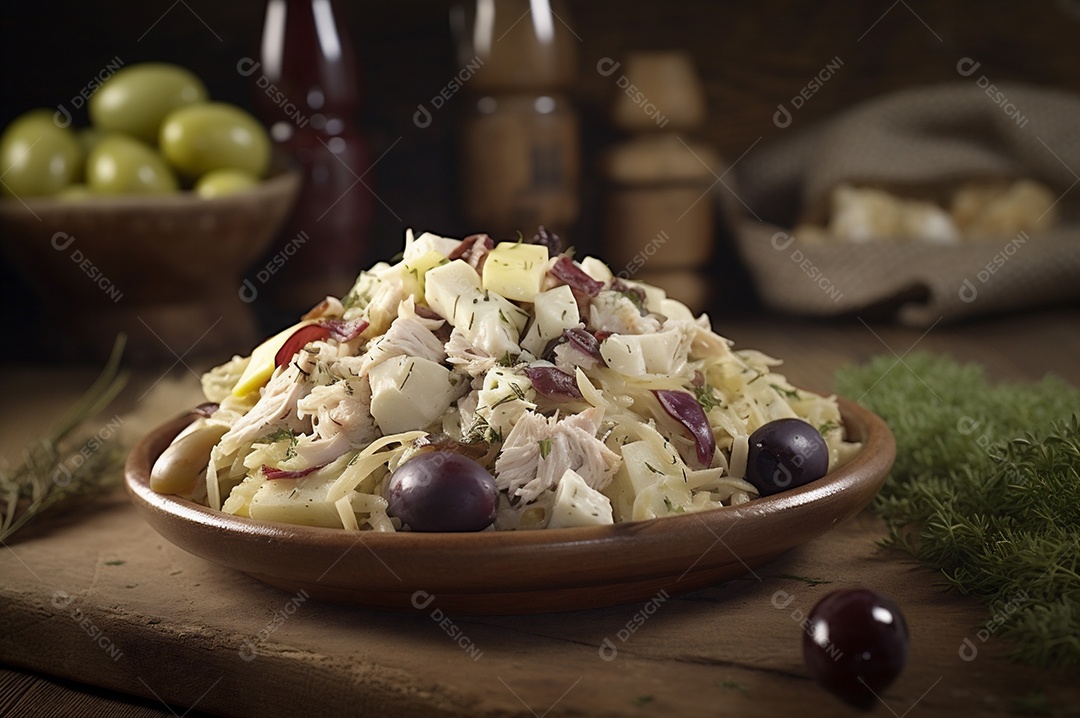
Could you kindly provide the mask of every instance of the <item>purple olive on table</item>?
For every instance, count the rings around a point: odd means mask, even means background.
[[[898,605],[892,599],[867,589],[844,589],[828,594],[811,611],[803,641],[804,660],[810,674],[827,690],[849,703],[863,709],[873,708],[883,691],[894,682],[904,667],[909,648],[909,635],[907,623]]]

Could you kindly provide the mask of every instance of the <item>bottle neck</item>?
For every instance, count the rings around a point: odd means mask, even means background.
[[[267,0],[260,56],[262,74],[281,92],[281,99],[268,92],[261,99],[261,103],[280,106],[281,101],[292,103],[315,125],[324,125],[329,119],[349,124],[354,123],[360,100],[359,74],[351,40],[346,30],[341,12],[335,0]]]
[[[465,87],[472,94],[511,92],[560,92],[572,88],[576,79],[579,40],[567,22],[572,22],[566,3],[561,0],[462,0],[452,9],[451,24],[457,41],[458,61],[462,67],[479,66]]]

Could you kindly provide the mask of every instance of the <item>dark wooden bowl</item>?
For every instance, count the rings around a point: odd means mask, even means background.
[[[243,273],[264,253],[282,226],[299,193],[300,172],[283,169],[248,191],[207,201],[191,191],[159,196],[121,196],[66,200],[52,198],[0,199],[0,249],[39,291],[50,321],[62,322],[65,336],[74,346],[59,349],[82,357],[107,355],[117,331],[129,334],[129,355],[156,354],[170,361],[175,358],[154,334],[179,353],[191,346],[218,320],[216,331],[202,340],[195,349],[207,349],[219,338],[231,348],[244,337],[252,343],[257,339],[249,308],[239,295]]]
[[[895,442],[886,424],[869,410],[841,398],[840,407],[851,438],[864,441],[864,448],[848,465],[809,485],[738,506],[602,527],[462,534],[353,532],[251,520],[216,511],[184,499],[152,492],[148,476],[154,461],[192,417],[187,414],[155,429],[135,446],[126,464],[126,486],[138,511],[164,538],[193,554],[246,573],[267,584],[331,601],[384,609],[413,610],[434,606],[456,614],[519,614],[573,610],[644,601],[665,590],[669,596],[694,591],[744,574],[834,527],[866,506],[880,489],[895,459]]]

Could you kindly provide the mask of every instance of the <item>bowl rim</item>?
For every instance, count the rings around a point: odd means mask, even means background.
[[[184,414],[153,429],[134,446],[125,464],[125,484],[132,499],[144,509],[166,514],[217,531],[238,532],[253,538],[346,548],[355,544],[357,534],[363,535],[363,543],[373,550],[383,547],[405,550],[427,550],[437,547],[451,551],[490,549],[534,549],[538,547],[587,542],[617,542],[631,536],[647,536],[693,526],[735,522],[747,517],[789,513],[811,506],[840,492],[860,487],[875,495],[884,482],[895,459],[895,439],[883,419],[856,403],[837,396],[846,428],[854,424],[860,431],[861,451],[846,464],[818,480],[794,489],[755,499],[740,505],[601,526],[516,531],[446,532],[355,532],[340,528],[318,527],[259,520],[228,514],[180,497],[154,492],[149,485],[149,473],[154,461],[180,431],[195,419],[195,413]]]
[[[55,196],[42,196],[22,197],[8,196],[0,197],[0,216],[14,212],[61,210],[68,212],[103,211],[107,212],[130,209],[160,208],[164,210],[184,210],[226,207],[238,201],[245,202],[291,193],[297,189],[301,181],[301,172],[295,167],[271,168],[271,173],[248,190],[214,198],[203,198],[190,188],[163,194],[136,194],[94,195],[83,198],[60,199]]]

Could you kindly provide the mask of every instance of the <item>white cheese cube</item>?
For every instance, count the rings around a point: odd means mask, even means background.
[[[612,506],[608,498],[588,485],[581,476],[568,468],[559,481],[549,523],[547,528],[562,528],[613,524]]]
[[[436,252],[447,258],[459,244],[460,240],[438,236],[432,233],[425,232],[410,242],[411,230],[406,234],[406,244],[403,254],[403,259],[407,261],[432,251]]]
[[[578,305],[568,284],[537,294],[534,309],[535,319],[522,343],[523,347],[535,355],[540,356],[548,342],[560,336],[565,329],[577,326],[580,322]]]
[[[479,276],[473,267],[463,260],[455,260],[431,269],[426,273],[425,290],[425,298],[429,306],[446,319],[453,326],[460,326],[463,320],[467,323],[472,312],[471,302],[482,295]]]
[[[465,337],[474,347],[483,351],[489,355],[501,359],[507,356],[516,357],[521,351],[519,344],[521,333],[528,319],[528,314],[508,300],[495,293],[488,293],[479,297],[476,302],[465,305],[472,314],[460,327]]]
[[[473,267],[460,259],[429,270],[426,275],[425,297],[430,307],[448,320],[472,346],[494,357],[516,356],[520,353],[519,340],[528,318],[527,313],[499,294],[481,289],[479,276]]]
[[[437,251],[432,250],[406,259],[402,262],[402,279],[406,290],[419,300],[425,299],[426,276],[428,271],[449,262],[447,258]]]
[[[690,335],[680,327],[674,327],[670,330],[652,334],[634,335],[613,334],[600,344],[600,353],[609,367],[628,376],[640,376],[644,374],[678,374],[684,369],[691,339]]]
[[[586,257],[579,263],[582,270],[593,279],[608,285],[613,278],[613,274],[609,267],[602,261],[594,257]]]
[[[684,304],[677,300],[666,298],[659,303],[659,307],[657,313],[665,316],[668,320],[687,321],[692,322],[695,318],[691,310]]]
[[[247,510],[247,515],[258,520],[334,528],[342,528],[342,522],[334,502],[328,499],[328,491],[335,477],[312,476],[302,480],[286,480],[264,481],[251,498]]]
[[[371,413],[377,425],[384,435],[425,428],[445,412],[455,397],[455,387],[451,380],[451,372],[439,364],[423,358],[398,356],[373,366],[368,374],[372,392]]]
[[[536,408],[535,402],[536,394],[528,377],[508,367],[497,366],[490,369],[484,378],[483,388],[478,392],[478,400],[476,414],[484,419],[492,431],[502,437],[506,437],[517,421],[525,412]]]
[[[640,343],[641,335],[627,335],[613,334],[600,343],[600,352],[607,366],[616,371],[628,376],[640,376],[647,373],[644,356],[641,350]]]
[[[647,488],[664,479],[667,471],[673,469],[672,457],[660,455],[647,441],[635,441],[622,446],[623,465],[632,493],[635,497]]]
[[[484,289],[511,300],[533,302],[539,292],[547,270],[548,258],[547,246],[508,242],[502,242],[489,252],[484,263],[482,285]]]

